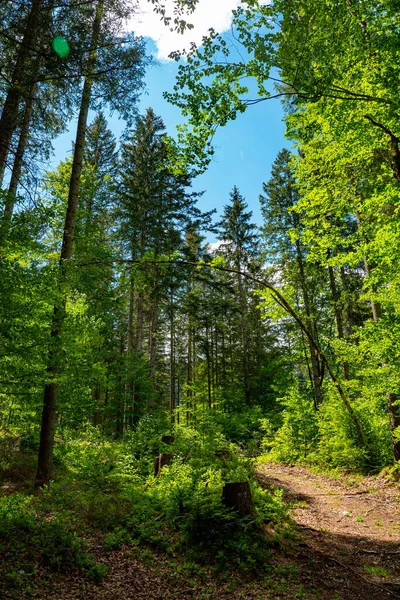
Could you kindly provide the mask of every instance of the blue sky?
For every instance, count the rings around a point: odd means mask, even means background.
[[[196,179],[194,186],[195,191],[206,191],[199,202],[199,207],[204,210],[216,208],[219,215],[229,199],[229,193],[236,184],[253,212],[253,222],[260,224],[260,217],[258,197],[262,189],[262,182],[269,178],[272,163],[280,149],[289,144],[284,138],[283,112],[279,100],[268,100],[252,107],[224,128],[218,130],[214,139],[215,154],[207,172]],[[169,34],[165,41],[161,28],[157,32],[153,20],[150,30],[157,43],[147,37],[148,52],[160,60],[147,71],[146,82],[147,92],[140,101],[139,110],[143,114],[148,107],[152,107],[162,118],[170,135],[174,135],[176,125],[183,121],[180,111],[163,99],[163,91],[172,90],[178,66],[175,62],[166,60],[166,54],[174,48],[177,39]],[[55,141],[55,164],[65,157],[71,148],[75,125],[71,124],[70,133],[65,134]],[[124,127],[124,123],[114,116],[109,121],[110,128],[118,138]],[[226,12],[238,0],[225,0],[225,15],[220,15],[226,25],[227,21]],[[140,33],[145,34],[149,31],[145,21],[139,25],[142,29]],[[200,4],[206,3],[210,0],[200,0]],[[221,11],[224,3],[222,0]]]

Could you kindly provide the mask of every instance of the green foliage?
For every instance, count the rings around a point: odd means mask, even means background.
[[[283,410],[274,420],[264,419],[261,423],[265,433],[261,447],[266,450],[268,458],[280,462],[304,462],[330,468],[346,468],[355,471],[377,471],[383,466],[391,462],[391,442],[387,424],[386,407],[374,388],[353,399],[351,403],[367,433],[368,447],[362,447],[353,422],[334,388],[331,387],[321,407],[316,411],[312,401],[295,387],[286,396],[280,399]]]
[[[14,495],[4,501],[1,532],[11,531],[9,542],[17,550],[25,532],[26,548],[34,547],[51,569],[68,569],[73,565],[80,566],[96,578],[104,574],[101,565],[93,565],[75,531],[89,533],[94,529],[103,532],[105,549],[111,551],[127,544],[145,544],[157,549],[186,555],[198,563],[213,562],[218,570],[227,570],[231,564],[244,571],[268,568],[269,548],[290,531],[288,515],[279,495],[271,496],[256,481],[253,460],[246,458],[241,448],[224,437],[220,426],[209,415],[197,430],[177,425],[171,430],[175,440],[172,445],[161,445],[161,436],[167,432],[165,417],[145,416],[138,424],[137,435],[133,432],[123,440],[110,442],[99,430],[88,425],[79,432],[65,430],[63,439],[58,440],[56,447],[58,479],[37,498]],[[256,509],[254,514],[241,518],[222,504],[223,484],[234,481],[249,481]],[[159,476],[155,478],[152,473],[154,453],[165,451],[175,454],[172,464],[163,468]],[[275,528],[273,537],[265,533],[265,525]],[[255,423],[257,410],[248,421]]]
[[[269,421],[265,420],[263,424],[264,430],[267,434],[263,441],[263,447],[270,450],[270,456],[272,460],[287,462],[293,462],[305,460],[316,447],[318,435],[317,415],[313,403],[310,398],[303,394],[296,388],[292,388],[285,397],[280,399],[283,410],[280,416],[281,424],[278,430],[274,432]]]
[[[0,499],[0,549],[2,556],[2,564],[0,570],[0,584],[4,584],[17,592],[28,588],[38,568],[45,568],[54,571],[68,571],[72,568],[78,568],[97,580],[106,574],[85,549],[85,545],[75,532],[69,515],[64,513],[55,514],[53,506],[51,512],[47,512],[40,499],[16,493]]]

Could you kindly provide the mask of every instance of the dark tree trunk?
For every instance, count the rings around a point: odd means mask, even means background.
[[[211,379],[211,368],[210,359],[209,336],[209,331],[208,324],[206,324],[206,350],[207,372],[207,377],[208,399],[208,408],[211,409],[212,407],[212,402]]]
[[[170,398],[169,407],[170,419],[172,423],[174,419],[175,401],[175,343],[174,318],[173,295],[171,290],[171,306],[170,329]]]
[[[38,464],[35,486],[39,487],[49,482],[51,478],[53,467],[52,463],[56,417],[56,410],[58,385],[56,379],[60,371],[59,356],[61,348],[61,336],[65,316],[67,277],[66,265],[72,256],[78,198],[79,194],[87,123],[94,69],[96,62],[96,54],[104,5],[104,0],[99,0],[93,25],[88,71],[84,84],[78,121],[67,207],[60,260],[59,277],[59,290],[60,299],[54,308],[51,330],[51,348],[49,354],[47,373],[49,382],[45,385]]]
[[[193,374],[192,351],[192,329],[191,324],[189,318],[188,329],[188,333],[187,356],[187,379],[186,402],[186,419],[187,425],[191,425],[192,398],[193,394],[192,383],[193,385]]]
[[[7,238],[9,229],[16,200],[16,196],[22,168],[24,154],[28,140],[29,130],[37,88],[37,80],[40,68],[41,59],[36,59],[34,64],[32,76],[33,80],[25,103],[25,110],[20,132],[18,145],[14,159],[13,168],[4,210],[3,219],[0,230],[0,248]]]
[[[246,516],[252,514],[254,511],[254,507],[250,487],[248,482],[234,482],[232,483],[228,483],[224,485],[223,490],[222,501],[225,506],[232,509],[237,512],[239,516]]]
[[[152,303],[151,314],[151,319],[149,337],[149,344],[150,366],[151,377],[154,383],[156,374],[156,364],[157,350],[156,335],[158,320],[158,304],[156,299],[153,299]]]
[[[238,277],[238,283],[241,319],[240,318],[241,328],[242,361],[245,401],[247,406],[252,406],[252,401],[250,391],[249,360],[248,355],[248,335],[246,319],[247,311],[247,307],[245,293],[243,287],[242,275],[239,272]],[[236,266],[238,271],[240,271],[240,260]]]
[[[92,396],[94,400],[95,404],[95,408],[93,416],[93,423],[94,427],[96,427],[100,424],[101,420],[100,405],[100,399],[101,395],[100,390],[98,386],[96,386],[94,390],[92,392]]]
[[[328,267],[329,275],[331,292],[334,305],[334,312],[336,321],[338,336],[339,340],[344,338],[344,331],[342,314],[339,306],[340,296],[338,292],[336,282],[335,275],[333,267],[330,266]],[[346,381],[350,380],[349,364],[345,361],[342,365],[344,377]]]
[[[133,327],[134,305],[134,288],[132,279],[131,278],[130,290],[128,320],[126,353],[128,357],[127,366],[127,375],[128,381],[125,386],[125,407],[124,412],[125,416],[124,429],[128,426],[127,409],[128,402],[130,402],[131,417],[133,417],[135,408],[134,387],[134,383],[130,377],[129,369],[130,365],[129,360],[130,359],[133,345]]]
[[[40,26],[41,16],[41,10],[44,4],[44,0],[32,0],[30,12],[26,24],[23,38],[19,48],[7,95],[4,103],[0,120],[0,185],[3,179],[7,158],[9,152],[12,136],[17,126],[19,107],[23,92],[26,87],[26,78],[29,68],[29,64],[33,51]]]
[[[135,349],[137,353],[142,352],[143,340],[143,331],[144,309],[144,301],[143,292],[139,292],[137,298],[137,319],[136,336]]]
[[[309,298],[306,281],[303,259],[301,251],[300,243],[297,239],[296,244],[297,261],[298,265],[305,312],[306,314],[306,326],[310,334],[315,337],[311,307],[311,303]],[[311,363],[312,385],[314,389],[314,400],[316,409],[322,402],[321,384],[322,382],[321,369],[316,351],[312,343],[308,340],[308,344],[310,353]]]

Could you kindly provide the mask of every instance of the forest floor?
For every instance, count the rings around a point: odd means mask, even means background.
[[[284,489],[284,498],[293,504],[293,517],[302,532],[301,542],[292,558],[298,569],[298,578],[306,588],[311,585],[319,591],[320,598],[343,600],[375,600],[394,598],[400,599],[400,487],[389,483],[384,478],[370,477],[361,478],[343,477],[337,480],[314,474],[303,467],[267,464],[260,468],[259,476],[266,487]]]
[[[343,477],[336,479],[312,473],[305,468],[272,464],[259,466],[259,475],[262,485],[273,492],[284,489],[284,500],[290,505],[300,541],[272,550],[271,567],[269,574],[254,574],[242,575],[232,572],[217,575],[212,567],[200,567],[195,563],[182,562],[169,556],[131,545],[110,551],[105,550],[102,540],[93,536],[88,542],[98,562],[108,566],[107,576],[98,584],[89,581],[78,572],[47,576],[31,590],[29,597],[57,600],[81,599],[88,600],[276,600],[378,600],[400,599],[400,486],[375,477]]]

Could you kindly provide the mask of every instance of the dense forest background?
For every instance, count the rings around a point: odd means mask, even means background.
[[[400,61],[398,5],[393,0],[311,1],[278,0],[268,5],[248,0],[234,13],[232,34],[242,53],[239,62],[226,38],[212,31],[201,48],[188,51],[169,100],[180,107],[187,124],[176,139],[167,134],[161,114],[136,112],[148,62],[143,41],[123,29],[135,6],[129,1],[17,0],[1,4],[0,156],[1,200],[0,247],[0,426],[3,479],[18,473],[23,490],[5,499],[0,531],[9,531],[11,514],[34,531],[41,496],[28,495],[46,486],[45,501],[62,507],[61,516],[86,513],[118,538],[134,528],[136,538],[163,544],[161,526],[180,527],[182,542],[209,544],[198,534],[213,521],[238,528],[221,503],[221,488],[228,482],[250,482],[259,517],[285,526],[287,516],[279,500],[262,491],[254,479],[254,458],[261,455],[278,462],[304,462],[324,468],[376,473],[400,459],[399,233],[400,134],[398,88]],[[211,160],[214,131],[258,102],[272,102],[272,95],[283,99],[288,142],[259,186],[262,223],[256,223],[232,175],[232,192],[216,211],[202,212],[192,182]],[[52,140],[66,129],[74,115],[78,115],[73,151],[53,171],[45,167],[52,150]],[[240,528],[229,551],[248,565],[263,556],[258,537]],[[113,110],[128,124],[122,139],[116,140],[105,117]],[[149,488],[155,454],[175,458]],[[175,28],[185,27],[179,9],[194,3],[176,2]],[[49,540],[51,522],[41,521],[42,535]],[[275,80],[275,93],[266,91],[269,80]],[[70,538],[71,556],[80,554]],[[249,90],[257,89],[257,99],[248,99]],[[241,551],[238,540],[248,535]]]

